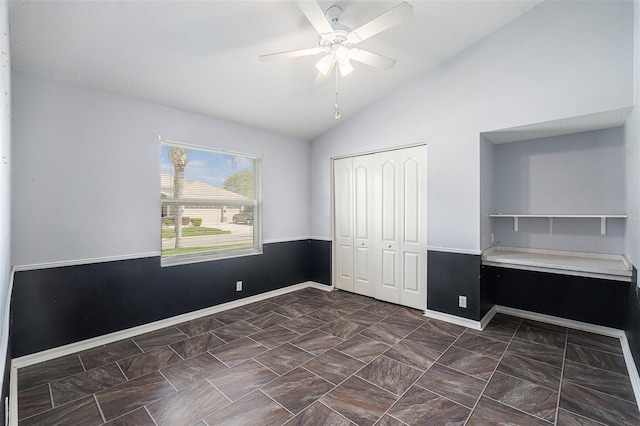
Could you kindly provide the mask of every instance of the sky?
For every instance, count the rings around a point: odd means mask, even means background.
[[[236,172],[243,171],[254,171],[254,159],[237,155],[194,149],[186,149],[188,163],[185,169],[185,180],[198,180],[205,183],[222,188],[225,179]],[[161,173],[173,174],[173,167],[169,155],[170,146],[166,145],[161,145]]]

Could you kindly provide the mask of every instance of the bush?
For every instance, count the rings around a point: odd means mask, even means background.
[[[182,219],[182,226],[186,226],[189,225],[190,221],[190,217],[186,216],[183,216]]]
[[[197,227],[202,225],[202,218],[191,218],[190,222],[191,222],[192,225]]]
[[[174,218],[170,217],[166,217],[162,219],[162,224],[165,226],[173,226],[174,224]]]

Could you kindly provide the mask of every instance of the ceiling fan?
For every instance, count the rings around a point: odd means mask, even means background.
[[[325,82],[337,64],[341,76],[345,76],[353,71],[353,67],[350,62],[352,60],[381,69],[390,69],[396,64],[395,60],[369,51],[354,47],[360,42],[396,25],[411,16],[414,8],[406,2],[401,3],[374,19],[354,30],[340,24],[339,20],[342,14],[342,9],[338,6],[330,6],[325,13],[316,1],[311,0],[295,0],[298,6],[319,34],[319,42],[317,47],[263,55],[258,58],[262,61],[269,61],[321,54],[325,54],[316,64],[319,73],[314,84],[319,85]]]

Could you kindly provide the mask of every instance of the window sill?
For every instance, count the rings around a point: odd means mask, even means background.
[[[175,256],[171,256],[161,257],[161,267],[167,267],[195,263],[212,261],[257,255],[261,255],[263,252],[262,247],[256,248],[251,246],[251,248],[235,250],[228,250],[222,253],[215,253],[209,252],[190,254],[186,254]]]

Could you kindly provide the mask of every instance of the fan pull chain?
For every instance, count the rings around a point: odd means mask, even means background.
[[[336,65],[336,83],[335,100],[334,104],[333,104],[335,112],[334,113],[334,117],[336,120],[340,119],[339,104],[338,97],[339,93],[338,88],[338,68]]]

